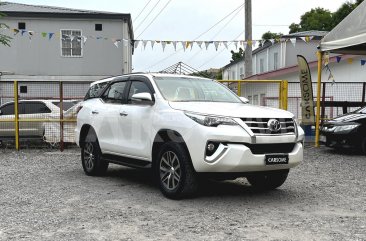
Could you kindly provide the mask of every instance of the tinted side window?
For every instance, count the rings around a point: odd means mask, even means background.
[[[105,102],[112,103],[122,103],[124,90],[125,90],[126,84],[128,82],[115,82],[117,83],[113,83],[106,91],[103,95],[103,97],[102,97]]]
[[[133,81],[131,84],[131,85],[128,98],[128,103],[131,103],[132,97],[134,94],[143,93],[150,93],[151,95],[151,92],[147,85],[143,82],[137,81]]]
[[[51,113],[51,111],[44,103],[34,102],[30,102],[28,103],[22,103],[21,106],[20,110],[20,114],[34,114],[47,113]]]
[[[86,100],[89,99],[94,98],[98,98],[100,95],[102,91],[109,83],[109,81],[105,82],[103,82],[101,83],[95,84],[89,88],[89,89],[84,99]]]
[[[4,105],[1,109],[2,113],[2,115],[14,115],[14,104],[9,104],[5,106]]]

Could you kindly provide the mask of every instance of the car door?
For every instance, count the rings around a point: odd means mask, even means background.
[[[125,104],[125,98],[127,86],[128,83],[126,77],[119,80],[112,82],[102,95],[100,99],[96,100],[91,110],[92,124],[96,132],[98,139],[102,152],[113,153],[117,153],[120,151],[120,147],[118,145],[118,139],[120,138],[118,135],[120,126],[119,125],[119,121],[121,117],[120,112],[121,107]]]
[[[149,93],[154,99],[154,90],[149,80],[145,77],[137,77],[130,77],[130,83],[127,98],[127,104],[120,107],[120,117],[118,120],[118,129],[120,137],[116,146],[119,146],[123,154],[133,157],[150,160],[151,159],[152,127],[152,123],[154,111],[154,103],[146,101],[138,102],[132,99],[132,95],[139,93]]]
[[[14,103],[10,103],[3,105],[0,109],[1,113],[0,111],[0,137],[4,137],[7,138],[11,137],[15,137],[15,125],[14,120],[15,122],[14,109]]]
[[[20,103],[20,107],[19,120],[31,120],[29,121],[21,121],[19,125],[19,130],[20,136],[29,137],[42,137],[44,133],[44,127],[43,123],[38,121],[32,122],[32,120],[39,119],[43,119],[47,120],[52,111],[46,106],[46,104],[40,101],[25,101]]]

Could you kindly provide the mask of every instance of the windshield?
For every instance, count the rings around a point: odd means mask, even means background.
[[[164,98],[169,101],[180,102],[221,102],[242,103],[240,99],[232,92],[227,88],[215,81],[208,79],[195,78],[177,77],[154,77],[155,82],[157,85]]]

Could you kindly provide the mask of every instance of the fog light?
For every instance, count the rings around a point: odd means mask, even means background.
[[[209,143],[207,147],[207,148],[209,151],[213,151],[215,149],[215,145],[211,143]]]

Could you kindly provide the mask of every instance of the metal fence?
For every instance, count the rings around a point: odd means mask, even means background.
[[[62,152],[66,143],[74,143],[74,131],[76,123],[76,114],[79,103],[84,97],[90,85],[90,82],[47,82],[43,81],[21,82],[16,81],[12,82],[0,82],[0,140],[3,142],[14,142],[18,151],[23,143],[31,141],[39,141],[42,143],[46,143],[51,146],[58,146]]]

